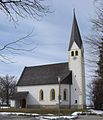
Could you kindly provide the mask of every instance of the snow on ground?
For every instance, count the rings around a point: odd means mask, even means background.
[[[97,115],[103,115],[103,111],[101,110],[95,110],[92,109],[88,110],[92,113],[93,113]]]
[[[11,107],[5,106],[0,106],[1,109],[9,108]]]
[[[44,120],[57,120],[62,119],[60,120],[64,119],[63,120],[65,119],[68,120],[72,120],[78,118],[78,116],[74,116],[70,115],[72,116],[68,115],[70,116],[41,116],[37,119]]]
[[[83,113],[81,112],[75,112],[70,115],[75,116],[77,116]]]
[[[19,115],[30,116],[34,116],[36,119],[41,120],[57,120],[62,119],[60,120],[64,119],[67,120],[71,120],[75,119],[79,117],[79,115],[83,114],[83,112],[75,112],[70,115],[66,116],[56,116],[52,114],[48,114],[44,116],[38,115],[40,114],[33,113],[29,113],[15,112],[0,112],[1,115]],[[84,113],[86,114],[90,114],[103,115],[103,111],[99,110],[95,110],[92,109],[88,110],[89,111]]]
[[[1,115],[18,115],[31,116],[35,116],[36,119],[43,120],[54,120],[63,119],[72,120],[78,118],[78,112],[75,112],[74,114],[66,116],[56,116],[52,114],[48,114],[44,116],[39,115],[39,114],[32,113],[28,113],[14,112],[0,112]]]

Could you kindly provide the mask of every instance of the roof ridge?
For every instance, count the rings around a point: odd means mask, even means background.
[[[52,63],[48,64],[50,63],[42,65],[41,63],[41,65],[31,66],[24,66],[27,68],[37,67],[48,66],[57,65],[64,64],[68,64],[68,62],[63,62],[61,63]]]

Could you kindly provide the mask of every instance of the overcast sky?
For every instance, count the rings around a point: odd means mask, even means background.
[[[76,10],[76,16],[79,26],[82,37],[82,39],[90,33],[91,26],[90,20],[94,15],[94,9],[93,5],[92,0],[48,0],[51,8],[54,12],[49,14],[49,15],[43,17],[41,21],[37,21],[29,18],[24,20],[20,19],[15,28],[14,24],[11,22],[9,20],[3,13],[1,13],[0,22],[0,41],[3,43],[7,43],[10,41],[15,40],[27,34],[34,28],[33,35],[29,40],[31,40],[35,41],[33,45],[30,47],[36,47],[34,51],[31,53],[27,53],[20,55],[10,56],[15,63],[7,64],[4,63],[0,61],[0,75],[7,75],[5,74],[13,75],[17,76],[19,78],[25,66],[31,66],[49,64],[55,63],[66,62],[68,61],[68,49],[72,23],[73,17],[73,8],[77,9]]]

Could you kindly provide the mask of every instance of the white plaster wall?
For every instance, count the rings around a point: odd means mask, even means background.
[[[17,89],[18,92],[29,91],[29,93],[27,97],[27,105],[54,105],[58,104],[58,95],[59,87],[56,83],[55,85],[44,85],[30,86],[20,86],[22,87],[18,86]],[[69,85],[61,85],[61,101],[62,103],[60,104],[65,105],[69,105],[69,96],[66,102],[65,100],[64,102],[63,97],[63,90],[66,89],[68,90],[68,97],[69,95]],[[51,89],[55,89],[55,99],[56,100],[50,101],[50,91]],[[44,94],[44,100],[42,101],[39,100],[39,93],[41,89],[43,90]]]
[[[71,94],[72,92],[71,97],[71,103],[72,105],[76,105],[78,104],[79,105],[83,105],[85,100],[85,95],[84,97],[85,91],[84,92],[85,86],[85,81],[83,75],[84,77],[83,63],[84,59],[82,55],[83,54],[83,50],[79,49],[79,48],[75,42],[74,42],[72,46],[70,51],[69,52],[69,69],[72,70],[73,76],[72,74],[73,79],[73,83],[71,87]],[[78,56],[75,56],[75,59],[74,56],[71,56],[71,51],[75,51],[77,50],[78,52]],[[76,104],[75,104],[75,100],[77,100],[77,104]]]
[[[61,105],[69,105],[70,101],[70,94],[68,93],[70,93],[69,89],[69,85],[61,85]],[[65,88],[67,91],[67,100],[65,100],[63,99],[64,93]]]

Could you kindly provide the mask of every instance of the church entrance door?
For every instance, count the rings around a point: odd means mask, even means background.
[[[22,99],[21,103],[21,107],[24,108],[26,108],[26,100],[24,99]]]

